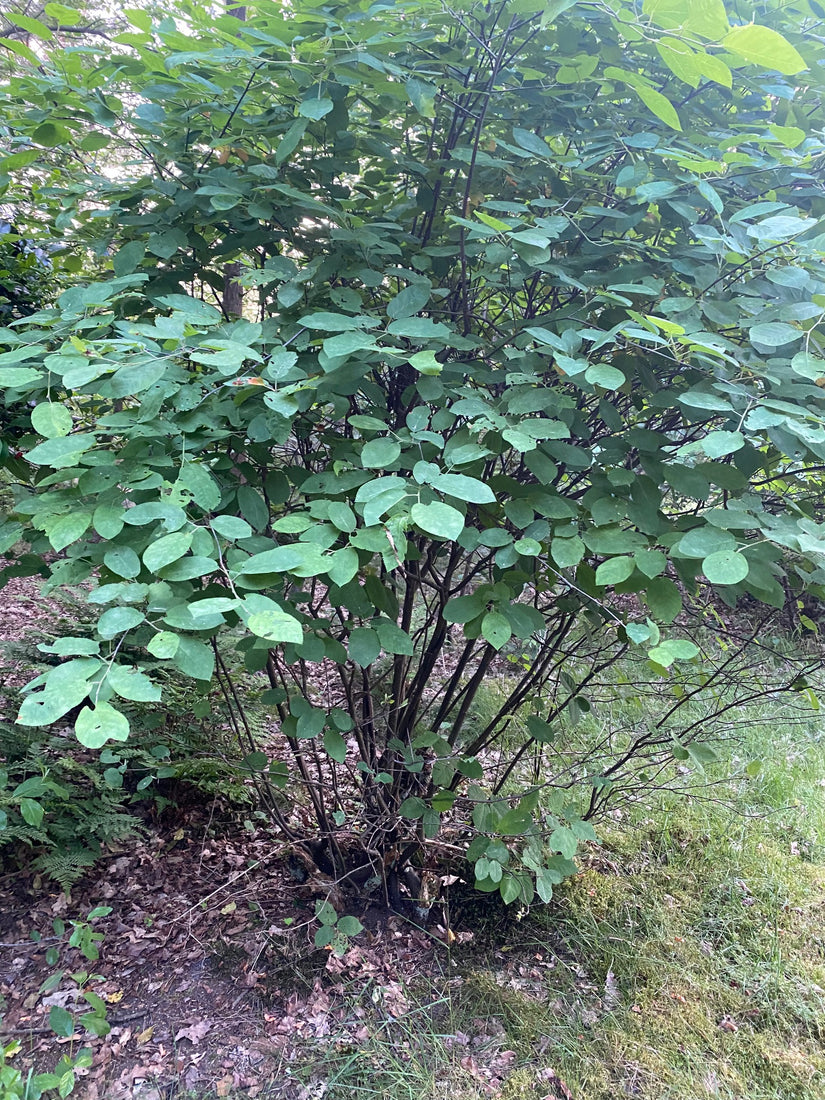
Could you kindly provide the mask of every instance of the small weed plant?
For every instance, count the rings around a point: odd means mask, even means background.
[[[92,987],[103,978],[87,969],[73,971],[58,967],[41,986],[40,994],[49,994],[68,978],[72,981],[77,992],[77,1001],[83,1003],[83,1008],[72,1011],[58,1004],[51,1005],[48,1018],[49,1026],[55,1037],[71,1041],[52,1071],[35,1073],[32,1069],[25,1076],[12,1062],[23,1048],[21,1039],[13,1039],[0,1047],[2,1058],[0,1065],[0,1100],[39,1100],[43,1097],[68,1097],[74,1093],[78,1083],[78,1072],[92,1065],[92,1053],[89,1047],[76,1048],[75,1035],[79,1028],[96,1037],[106,1036],[110,1030],[105,1002]],[[57,968],[63,949],[75,949],[88,962],[99,960],[99,948],[105,936],[92,925],[96,919],[107,916],[111,911],[111,907],[97,907],[89,912],[85,919],[65,922],[57,918],[53,923],[54,936],[61,944],[46,948],[46,962]],[[40,935],[32,934],[32,941],[37,942]]]

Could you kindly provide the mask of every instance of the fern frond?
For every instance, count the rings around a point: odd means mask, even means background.
[[[60,848],[42,854],[33,862],[33,866],[55,881],[66,891],[81,877],[84,872],[96,862],[98,855],[90,849],[79,847],[73,848]]]

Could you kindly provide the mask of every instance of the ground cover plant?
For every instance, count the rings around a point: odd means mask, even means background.
[[[117,33],[76,45],[70,8],[13,18],[0,111],[8,152],[0,163],[0,185],[21,239],[39,236],[61,270],[78,276],[52,304],[2,329],[3,461],[16,486],[0,549],[13,557],[1,575],[44,574],[48,588],[78,586],[98,613],[94,633],[56,641],[57,664],[32,681],[15,721],[33,729],[73,716],[77,741],[94,750],[129,738],[128,705],[161,701],[165,667],[221,690],[240,735],[249,739],[245,767],[274,825],[342,884],[426,909],[441,868],[466,855],[475,887],[517,904],[549,899],[594,831],[591,819],[674,760],[703,763],[701,739],[730,708],[735,671],[763,630],[726,632],[724,610],[746,600],[816,625],[801,597],[821,595],[823,233],[820,9],[813,3],[758,5],[749,23],[719,2],[550,3],[342,5],[304,2],[288,14],[266,1],[220,15],[183,2],[163,17],[131,8]],[[566,716],[587,716],[611,667],[634,658],[672,700],[661,721],[628,739],[572,746]],[[230,645],[256,675],[282,738],[276,754],[256,744]],[[322,908],[318,942],[343,950],[358,923]],[[484,681],[506,668],[498,705],[482,727],[468,722]],[[686,632],[697,604],[719,618],[722,655]],[[806,693],[815,662],[798,659],[778,683],[754,690]],[[708,720],[683,719],[700,694],[708,696]]]

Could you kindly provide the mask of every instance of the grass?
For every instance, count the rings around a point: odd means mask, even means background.
[[[467,952],[455,953],[452,973],[462,975],[433,988],[413,990],[419,1005],[351,1050],[326,1055],[322,1073],[329,1098],[403,1097],[412,1100],[445,1096],[460,1100],[495,1094],[505,1100],[541,1100],[564,1096],[559,1078],[576,1100],[612,1100],[625,1096],[646,1100],[821,1100],[825,1092],[825,742],[816,713],[805,724],[784,726],[765,710],[707,776],[713,785],[690,798],[665,792],[645,807],[631,807],[601,826],[602,845],[586,854],[580,875],[562,887],[551,906],[537,908],[494,939],[480,934]],[[506,1049],[516,1053],[506,1073],[487,1093],[483,1073]],[[464,1032],[471,1045],[457,1047],[449,1037]],[[747,776],[742,765],[760,759],[759,772]]]

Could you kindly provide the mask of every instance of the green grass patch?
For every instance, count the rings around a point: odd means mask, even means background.
[[[776,709],[764,709],[720,755],[704,777],[709,785],[688,797],[664,791],[643,805],[628,805],[601,823],[602,844],[586,853],[580,874],[560,888],[555,901],[500,930],[496,943],[480,926],[477,940],[452,956],[453,971],[463,978],[418,991],[420,1007],[332,1063],[326,1076],[329,1097],[380,1096],[473,1098],[486,1092],[472,1066],[494,1065],[504,1049],[514,1053],[507,1073],[492,1094],[508,1100],[535,1100],[563,1095],[555,1078],[562,1080],[576,1100],[612,1100],[624,1096],[647,1100],[821,1100],[825,1087],[825,743],[817,714],[794,726],[778,723]],[[424,1006],[435,997],[444,1006],[434,1020]],[[470,1035],[470,1046],[458,1050],[448,1036]]]

